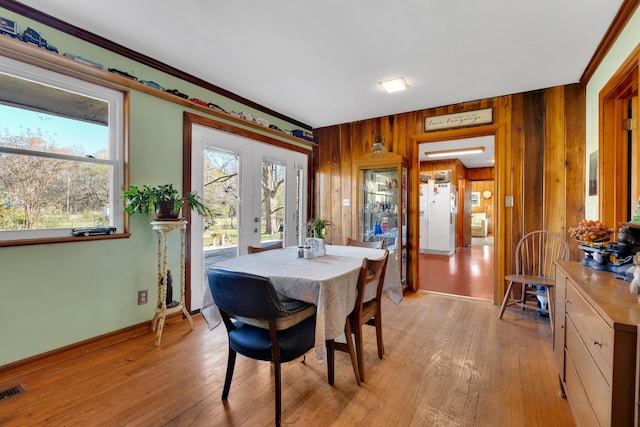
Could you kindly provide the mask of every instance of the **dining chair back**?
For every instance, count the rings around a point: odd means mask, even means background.
[[[370,248],[379,249],[384,249],[384,240],[374,241],[364,241],[356,240],[348,237],[347,246],[353,246]]]
[[[353,311],[347,316],[345,327],[346,344],[330,340],[327,344],[329,384],[333,384],[334,378],[334,350],[349,352],[353,364],[355,350],[355,359],[357,363],[357,370],[354,365],[354,370],[358,384],[365,381],[364,353],[363,348],[363,333],[362,328],[365,324],[375,326],[376,330],[378,357],[382,360],[384,352],[384,347],[382,333],[382,324],[381,307],[382,293],[389,251],[385,250],[384,255],[377,259],[364,258],[358,278],[356,302]],[[376,286],[376,297],[368,302],[364,300],[366,286]],[[350,344],[351,333],[355,337],[354,346]]]
[[[548,314],[553,331],[553,293],[555,282],[555,260],[569,260],[569,247],[567,241],[558,234],[550,231],[542,230],[537,230],[528,233],[519,240],[515,252],[515,271],[511,274],[505,276],[505,281],[509,282],[498,316],[501,320],[507,306],[515,305],[523,309],[534,310],[542,314]],[[546,307],[542,304],[546,301]]]
[[[252,359],[269,361],[273,364],[275,381],[275,422],[278,427],[281,422],[281,364],[302,356],[315,346],[316,307],[312,304],[280,297],[269,278],[246,273],[214,268],[208,271],[208,280],[213,299],[219,310],[227,331],[229,343],[227,369],[221,400],[227,400],[230,389],[237,353]]]
[[[254,246],[250,245],[247,247],[247,251],[250,255],[251,254],[264,251],[276,249],[281,249],[285,246],[284,245],[282,240],[278,240],[280,241],[266,243],[260,246]]]

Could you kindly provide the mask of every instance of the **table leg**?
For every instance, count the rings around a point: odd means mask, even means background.
[[[155,346],[159,346],[161,341],[162,335],[165,319],[165,315],[163,314],[159,316],[159,320],[157,330],[155,342]]]

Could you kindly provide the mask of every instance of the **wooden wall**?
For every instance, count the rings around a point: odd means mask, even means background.
[[[358,213],[356,188],[351,165],[353,160],[369,152],[376,137],[381,135],[388,150],[406,157],[410,165],[408,189],[410,195],[408,234],[409,253],[407,281],[411,290],[418,290],[417,256],[418,252],[418,183],[419,169],[417,151],[418,144],[427,140],[448,140],[470,136],[476,131],[494,135],[496,141],[494,225],[496,265],[496,301],[501,300],[504,290],[503,276],[512,270],[512,253],[518,241],[526,232],[542,228],[554,231],[566,236],[566,230],[584,217],[585,172],[585,91],[583,85],[575,84],[541,90],[486,99],[315,129],[314,134],[317,144],[314,157],[314,183],[313,216],[328,218],[338,225],[327,239],[335,244],[345,243],[348,236],[356,235]],[[493,124],[472,128],[424,133],[424,121],[425,117],[486,108],[493,108]],[[581,259],[581,252],[572,241],[572,259]],[[513,196],[514,207],[504,207],[505,196]],[[343,206],[343,199],[351,199],[351,206]]]

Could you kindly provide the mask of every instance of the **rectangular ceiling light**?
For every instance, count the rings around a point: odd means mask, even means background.
[[[403,77],[398,77],[393,79],[382,81],[378,83],[382,88],[385,92],[390,93],[398,91],[404,90],[409,87],[408,83],[406,81]]]
[[[475,154],[484,152],[484,146],[480,147],[474,147],[450,150],[429,152],[425,152],[425,155],[430,158],[437,157],[448,157],[462,155]]]

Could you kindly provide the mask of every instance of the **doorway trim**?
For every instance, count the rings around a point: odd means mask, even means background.
[[[640,61],[640,45],[638,45],[602,89],[599,94],[599,119],[598,166],[598,192],[600,219],[603,223],[615,225],[630,220],[629,213],[638,198],[640,191],[637,184],[638,177],[637,166],[640,162],[640,149],[638,149],[638,129],[623,129],[623,124],[628,118],[629,106],[627,101],[632,100],[634,105],[631,109],[635,113],[637,127],[637,95],[640,79],[638,68]],[[635,152],[628,152],[628,131],[634,140]],[[626,162],[631,159],[631,166]]]
[[[505,151],[505,131],[503,123],[493,123],[495,124],[438,131],[413,135],[411,139],[415,142],[414,157],[412,161],[414,171],[419,169],[419,144],[423,143],[445,141],[493,135],[494,139],[495,160],[494,167],[494,186],[495,192],[494,196],[496,201],[494,211],[495,216],[494,229],[494,304],[498,304],[502,299],[504,292],[504,285],[503,274],[505,266],[505,251],[504,236],[509,234],[505,222],[505,206],[502,202],[505,192],[503,176],[506,172],[503,158]],[[413,206],[417,206],[419,202],[419,193],[411,194]],[[411,221],[416,227],[419,221],[419,213],[417,209]],[[417,240],[412,242],[414,249],[418,247]]]

